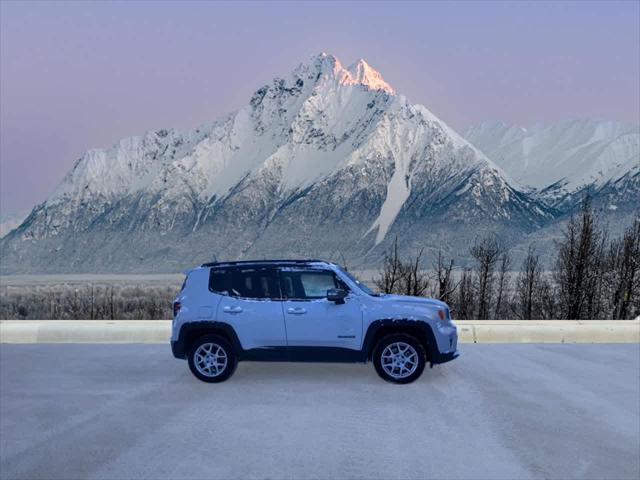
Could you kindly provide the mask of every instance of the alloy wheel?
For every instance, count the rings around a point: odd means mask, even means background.
[[[210,378],[216,377],[224,371],[227,365],[228,359],[226,351],[219,345],[215,343],[204,343],[198,347],[194,354],[194,364],[199,373]]]
[[[395,342],[386,346],[381,355],[381,365],[384,371],[390,376],[395,379],[403,379],[413,374],[417,369],[419,360],[417,352],[414,347],[407,343],[403,342]]]

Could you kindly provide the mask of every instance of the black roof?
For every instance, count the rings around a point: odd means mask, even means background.
[[[314,259],[280,259],[278,260],[248,260],[232,261],[210,262],[202,264],[201,267],[210,267],[244,265],[289,265],[313,263],[324,263],[326,264],[331,263],[324,260]]]

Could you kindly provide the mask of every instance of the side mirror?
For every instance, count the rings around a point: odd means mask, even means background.
[[[346,290],[337,288],[338,289],[331,289],[327,290],[327,299],[336,303],[336,304],[340,304],[344,303],[344,300],[347,295],[347,291]]]

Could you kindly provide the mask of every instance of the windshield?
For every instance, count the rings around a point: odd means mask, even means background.
[[[341,273],[351,280],[353,282],[365,293],[369,295],[375,296],[379,295],[371,289],[365,284],[359,280],[347,271],[342,268],[340,268]]]

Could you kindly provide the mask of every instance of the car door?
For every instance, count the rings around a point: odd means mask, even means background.
[[[361,350],[362,336],[362,316],[361,305],[356,295],[350,294],[344,299],[344,303],[336,303],[327,299],[327,290],[335,288],[349,289],[343,282],[338,279],[333,271],[326,269],[294,267],[280,267],[280,282],[283,298],[282,304],[287,332],[287,342],[291,352],[295,352],[297,347],[326,347],[346,349],[357,351]]]
[[[210,289],[223,295],[217,309],[217,319],[231,325],[234,329],[244,350],[259,349],[274,349],[274,354],[280,347],[283,358],[286,353],[286,333],[282,310],[280,292],[276,270],[272,268],[258,267],[233,267],[219,269],[212,272]]]

